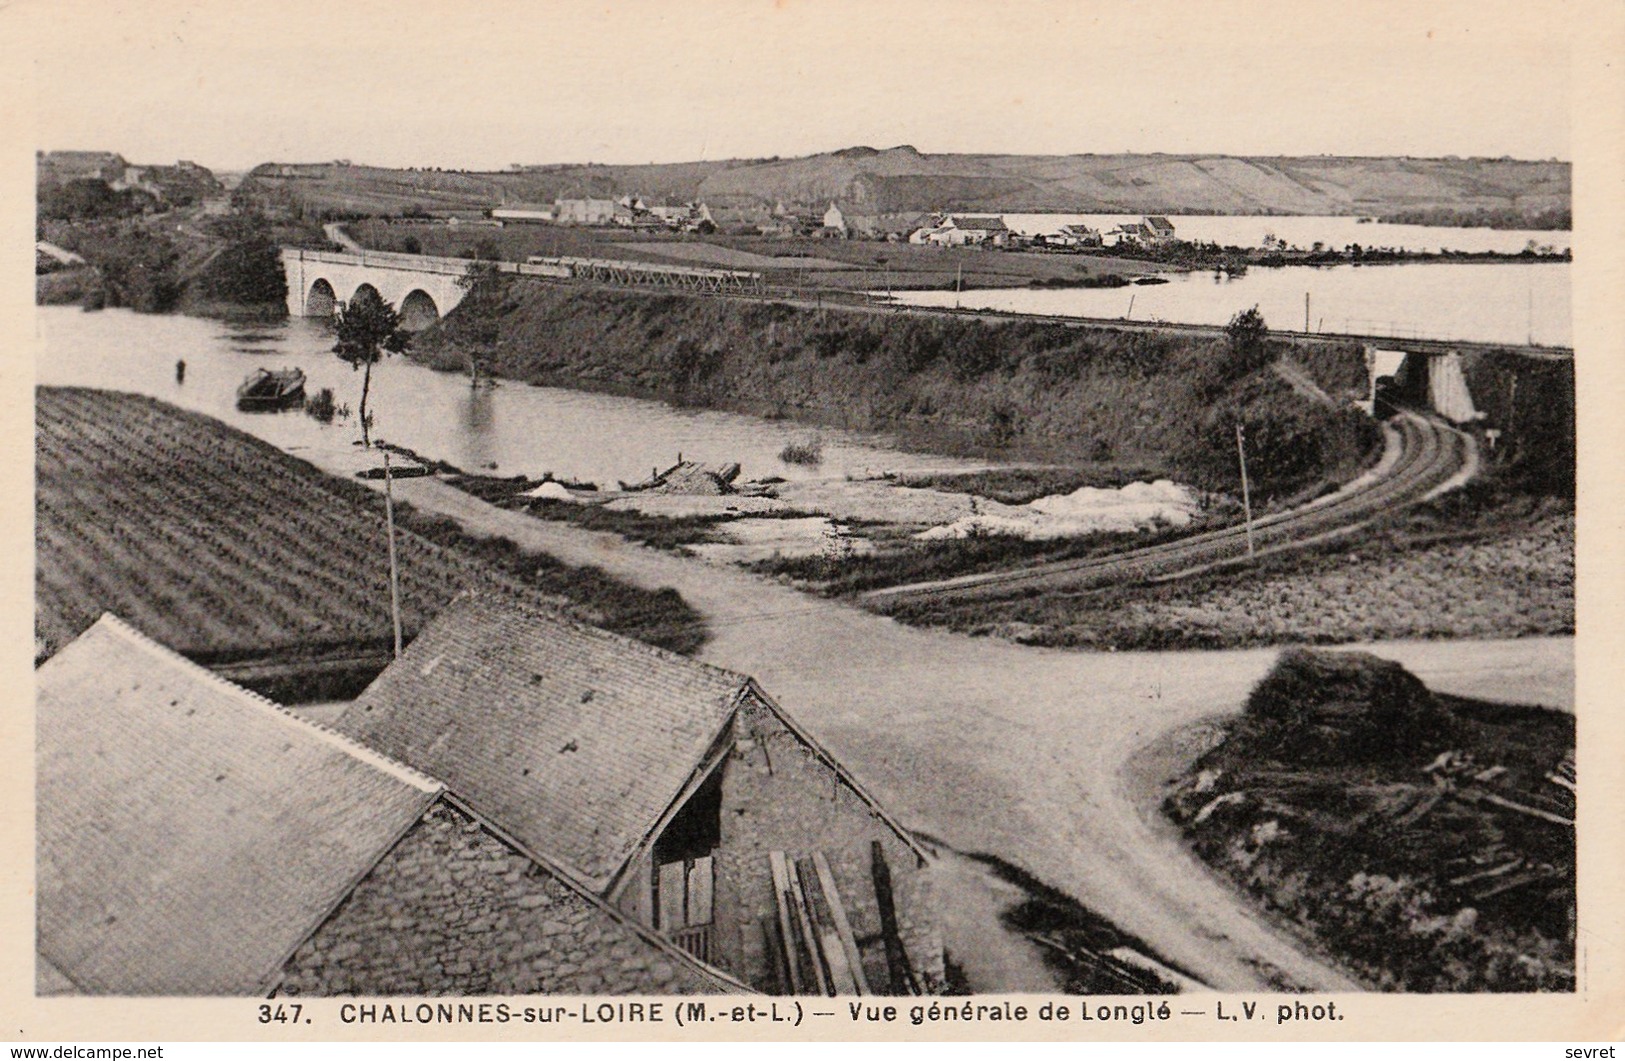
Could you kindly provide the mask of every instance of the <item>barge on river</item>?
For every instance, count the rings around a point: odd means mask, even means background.
[[[300,403],[304,400],[305,374],[298,368],[274,370],[260,368],[250,375],[237,390],[237,408],[247,411],[271,411],[283,409]]]

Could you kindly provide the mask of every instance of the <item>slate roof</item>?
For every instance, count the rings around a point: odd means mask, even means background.
[[[955,215],[951,217],[952,224],[961,230],[979,230],[991,232],[1003,232],[1008,230],[1002,218],[993,216],[973,216]]]
[[[277,993],[290,995],[683,994],[745,991],[745,985],[699,962],[565,876],[535,862],[447,798],[441,798],[356,887],[339,908],[289,959]]]
[[[1145,219],[1146,228],[1159,235],[1169,235],[1175,231],[1174,227],[1165,216],[1150,216]]]
[[[85,993],[129,995],[238,995],[265,992],[287,957],[417,820],[442,790],[439,784],[229,683],[146,639],[112,616],[105,616],[37,670],[37,944],[40,955]]]
[[[552,614],[535,613],[496,598],[468,596],[444,609],[334,724],[351,737],[443,780],[457,798],[533,853],[558,864],[595,891],[605,892],[718,740],[750,682],[746,678]]]

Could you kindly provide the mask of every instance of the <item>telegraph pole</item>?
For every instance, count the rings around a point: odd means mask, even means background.
[[[1243,493],[1246,536],[1249,561],[1255,557],[1255,551],[1253,535],[1249,485],[1245,460],[1244,437],[1244,429],[1239,419],[1235,426],[1235,431]]]
[[[389,572],[394,658],[398,659],[402,653],[402,627],[399,596],[398,570],[392,497],[392,480],[389,451],[384,449],[384,469]]]

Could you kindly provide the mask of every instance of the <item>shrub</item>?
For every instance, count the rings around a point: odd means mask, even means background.
[[[820,439],[815,438],[786,444],[780,452],[779,459],[785,463],[808,466],[816,466],[822,463],[822,444]]]

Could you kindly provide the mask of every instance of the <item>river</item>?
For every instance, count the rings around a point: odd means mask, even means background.
[[[535,477],[549,471],[562,478],[591,481],[612,487],[617,479],[635,481],[682,458],[716,464],[738,461],[746,478],[824,479],[894,472],[985,468],[990,463],[902,451],[888,438],[722,412],[677,408],[658,402],[510,382],[472,389],[466,376],[436,372],[397,356],[374,367],[369,407],[374,411],[374,436],[472,471]],[[124,309],[89,312],[68,305],[36,308],[37,330],[41,341],[35,376],[40,385],[81,386],[141,393],[212,416],[288,450],[323,447],[358,436],[356,422],[323,424],[298,411],[246,414],[235,409],[235,388],[257,367],[297,366],[307,374],[307,393],[330,386],[338,402],[357,406],[362,378],[332,353],[333,336],[322,322],[300,318],[270,323],[240,324],[176,315],[140,315]],[[786,463],[777,456],[786,443],[820,439],[823,459],[817,467]],[[176,360],[186,361],[185,382],[176,380]]]
[[[1572,230],[1516,230],[1361,222],[1358,218],[1343,216],[1311,216],[1166,215],[1179,239],[1245,248],[1261,248],[1270,237],[1302,250],[1311,250],[1317,242],[1337,251],[1356,243],[1363,248],[1431,252],[1450,250],[1472,253],[1488,252],[1516,254],[1532,245],[1561,252],[1572,248]],[[1023,234],[1055,233],[1062,225],[1083,224],[1104,232],[1126,223],[1141,222],[1142,215],[1110,214],[1006,214],[1002,217],[1009,228]]]
[[[1571,346],[1570,263],[1429,263],[1375,265],[1253,267],[1240,277],[1226,278],[1208,270],[1168,275],[1168,284],[1100,288],[896,292],[893,299],[901,304],[938,307],[949,306],[1053,315],[1223,325],[1237,312],[1257,304],[1268,325],[1285,329],[1304,329],[1308,296],[1308,330],[1412,338]]]

